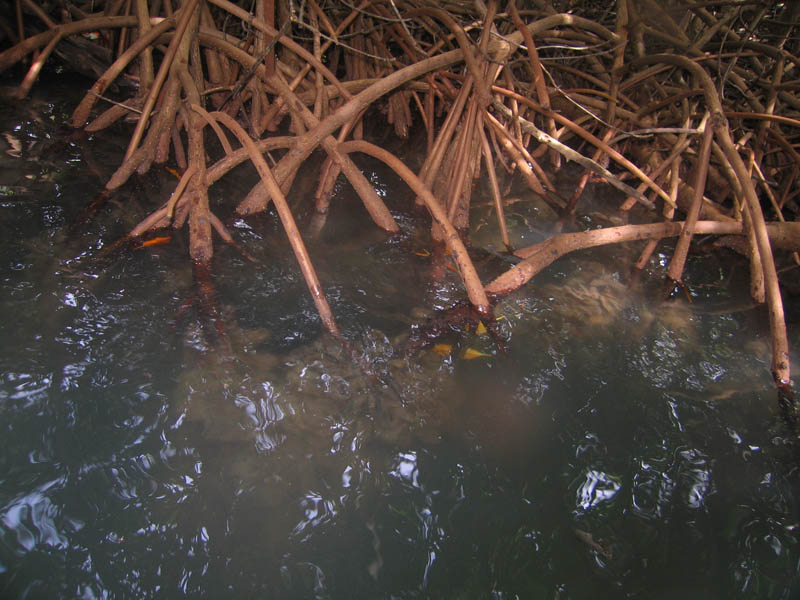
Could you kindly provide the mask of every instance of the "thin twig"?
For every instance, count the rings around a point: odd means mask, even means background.
[[[89,90],[89,93],[104,101],[109,103],[120,107],[134,113],[141,115],[142,111],[141,110],[123,103],[115,101],[107,97],[97,93],[92,90]],[[151,114],[155,114],[159,111],[156,109],[151,112]]]

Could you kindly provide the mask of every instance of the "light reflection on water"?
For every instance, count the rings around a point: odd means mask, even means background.
[[[399,340],[430,306],[449,306],[462,295],[452,276],[431,286],[427,264],[409,250],[422,236],[387,242],[365,222],[338,221],[335,202],[330,227],[350,241],[339,249],[335,234],[309,244],[335,312],[364,359],[381,377],[367,376],[341,347],[324,337],[280,232],[268,218],[234,227],[261,264],[254,266],[222,247],[213,264],[227,335],[224,344],[210,332],[198,307],[180,311],[194,286],[181,243],[131,254],[103,267],[74,259],[113,239],[115,212],[103,214],[84,231],[69,237],[64,228],[87,201],[57,181],[41,187],[38,197],[3,204],[0,270],[2,325],[0,408],[4,445],[0,460],[0,589],[4,597],[500,598],[790,598],[798,579],[796,450],[776,408],[766,363],[756,344],[767,332],[750,314],[686,314],[670,322],[667,307],[654,310],[594,272],[563,293],[575,273],[593,268],[567,261],[497,307],[510,352],[501,357],[487,338],[454,330],[450,357],[426,351],[407,359],[398,352]],[[14,185],[15,162],[6,163],[0,185]],[[491,355],[471,362],[461,357],[468,346]],[[600,288],[605,312],[585,312]],[[62,178],[77,178],[80,161],[69,161]],[[401,214],[406,229],[425,224]]]

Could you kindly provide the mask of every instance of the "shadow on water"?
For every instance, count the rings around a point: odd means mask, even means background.
[[[504,353],[488,335],[458,323],[412,354],[399,351],[407,337],[433,315],[432,307],[451,307],[464,297],[453,272],[436,279],[426,243],[426,222],[409,212],[410,198],[388,174],[365,166],[396,214],[405,234],[391,241],[375,231],[347,187],[338,190],[327,225],[309,245],[329,300],[358,357],[324,334],[274,215],[231,223],[241,245],[258,260],[254,265],[232,249],[218,246],[212,279],[222,330],[210,329],[200,305],[186,302],[197,295],[182,232],[168,244],[127,252],[102,266],[89,260],[162,199],[123,192],[99,210],[83,231],[66,233],[103,181],[85,173],[86,153],[102,165],[116,165],[120,156],[109,138],[67,142],[55,157],[36,148],[56,138],[67,107],[33,101],[28,110],[0,105],[0,132],[17,140],[0,154],[0,277],[2,292],[0,416],[4,452],[0,453],[0,596],[34,598],[266,597],[271,598],[791,598],[798,590],[797,442],[782,422],[768,373],[767,325],[758,310],[733,311],[720,302],[747,296],[746,281],[730,274],[731,256],[710,268],[708,257],[688,267],[694,305],[654,303],[647,289],[630,290],[611,251],[562,261],[496,307]],[[547,220],[533,201],[511,204],[508,218],[518,243],[545,235],[530,226]],[[490,217],[477,209],[474,238],[487,248],[494,238]],[[480,266],[484,277],[507,266],[489,252]],[[653,282],[663,276],[665,253],[651,268]],[[309,210],[296,191],[296,210]]]

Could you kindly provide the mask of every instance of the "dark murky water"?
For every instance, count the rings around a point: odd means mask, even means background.
[[[800,588],[797,446],[782,420],[768,373],[768,330],[758,310],[730,311],[730,300],[746,304],[746,266],[729,256],[691,261],[687,279],[696,298],[693,306],[656,306],[650,293],[628,291],[610,253],[596,252],[560,262],[497,307],[508,353],[502,356],[489,336],[454,330],[438,342],[448,345],[407,357],[398,350],[406,336],[435,307],[449,306],[463,297],[454,272],[434,279],[422,220],[410,215],[408,194],[382,172],[374,174],[406,233],[389,242],[362,217],[346,188],[337,196],[328,225],[309,247],[338,320],[376,376],[367,375],[341,347],[324,336],[275,216],[231,223],[238,239],[260,262],[254,266],[232,249],[218,246],[213,275],[224,339],[199,304],[182,231],[167,245],[127,252],[113,262],[91,259],[166,197],[157,184],[141,184],[121,193],[84,226],[71,228],[119,160],[124,134],[66,143],[57,128],[68,108],[36,99],[22,107],[0,107],[0,127],[8,144],[0,158],[1,453],[0,458],[0,595],[5,598],[573,598],[793,598]],[[530,243],[545,230],[543,208],[521,201],[509,209],[514,234]],[[240,191],[233,183],[213,191],[212,203],[224,217]],[[490,219],[478,208],[475,240],[496,243]],[[484,278],[506,267],[490,256],[480,262]],[[294,194],[298,212],[306,211],[303,193]],[[487,355],[467,361],[468,348]],[[664,264],[648,273],[657,282]]]

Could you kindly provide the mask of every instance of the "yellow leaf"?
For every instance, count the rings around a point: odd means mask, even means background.
[[[416,255],[422,257],[430,257],[430,252],[427,250],[423,249],[415,252]]]
[[[466,360],[470,360],[482,357],[487,357],[491,355],[479,351],[472,348],[467,348],[462,356]]]
[[[451,354],[452,348],[452,344],[437,344],[433,346],[432,351],[436,354],[443,356],[447,356]]]
[[[482,321],[479,321],[477,326],[476,329],[476,334],[479,335],[483,335],[487,333],[487,330]]]

